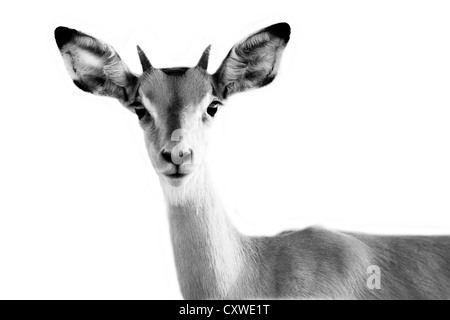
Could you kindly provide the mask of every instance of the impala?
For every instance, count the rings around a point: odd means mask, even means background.
[[[438,236],[378,236],[334,231],[313,227],[298,231],[285,232],[272,237],[252,237],[243,235],[232,225],[218,196],[212,187],[204,160],[207,151],[209,131],[227,98],[237,93],[264,86],[272,82],[277,74],[283,52],[290,39],[290,26],[286,23],[279,23],[260,30],[234,45],[214,75],[207,71],[210,48],[206,49],[196,66],[189,68],[154,68],[142,50],[138,46],[138,53],[143,70],[141,74],[132,73],[111,46],[91,36],[73,29],[58,27],[55,31],[55,39],[68,71],[75,85],[86,92],[116,98],[127,109],[136,114],[143,131],[148,154],[159,178],[167,204],[171,237],[181,292],[186,299],[240,299],[263,298],[290,299],[450,299],[450,237]],[[369,270],[379,270],[378,286],[371,286]]]

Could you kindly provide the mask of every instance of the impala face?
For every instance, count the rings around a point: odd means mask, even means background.
[[[140,79],[134,104],[140,120],[140,124],[145,134],[145,139],[148,152],[156,171],[163,180],[174,186],[185,184],[202,164],[206,152],[208,132],[217,110],[222,103],[216,91],[212,77],[202,68],[196,67],[189,69],[185,68],[167,69],[152,69],[144,74]]]
[[[282,54],[290,36],[290,26],[285,23],[279,23],[258,31],[235,45],[231,50],[215,74],[209,75],[207,70],[210,46],[206,49],[197,65],[191,68],[172,68],[158,69],[153,67],[142,50],[138,46],[138,54],[144,71],[140,76],[131,72],[111,46],[93,37],[73,29],[58,27],[55,31],[55,38],[69,73],[76,86],[87,92],[116,98],[128,109],[136,113],[145,135],[146,146],[153,165],[163,184],[173,187],[183,186],[202,168],[208,142],[208,130],[214,121],[214,117],[227,97],[235,93],[267,85],[275,78]]]

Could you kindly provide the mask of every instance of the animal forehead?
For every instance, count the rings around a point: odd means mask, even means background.
[[[208,93],[211,93],[212,89],[209,75],[201,69],[195,68],[173,68],[169,69],[155,69],[148,72],[143,75],[139,90],[141,95],[147,98],[151,103],[159,108],[167,109],[182,108],[197,106]]]

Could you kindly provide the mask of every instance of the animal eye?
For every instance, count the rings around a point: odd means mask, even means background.
[[[133,107],[135,112],[139,119],[140,120],[142,120],[148,113],[148,112],[143,105],[139,102],[135,102],[130,105],[132,107]]]
[[[218,110],[218,106],[221,105],[221,102],[217,100],[213,100],[206,110],[208,114],[212,117],[214,117]]]
[[[143,119],[147,114],[148,113],[146,109],[143,107],[136,107],[135,110],[136,115],[138,116],[139,120]]]

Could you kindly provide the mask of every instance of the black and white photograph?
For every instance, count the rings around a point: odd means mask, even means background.
[[[288,300],[292,306],[303,300],[450,300],[450,1],[390,0],[250,1],[80,1],[73,2],[44,0],[7,3],[1,14],[1,86],[4,100],[0,109],[0,300],[188,300],[173,307],[169,304],[164,307],[170,314],[213,318],[220,315],[276,315],[275,300]],[[243,301],[208,307],[211,300]]]

